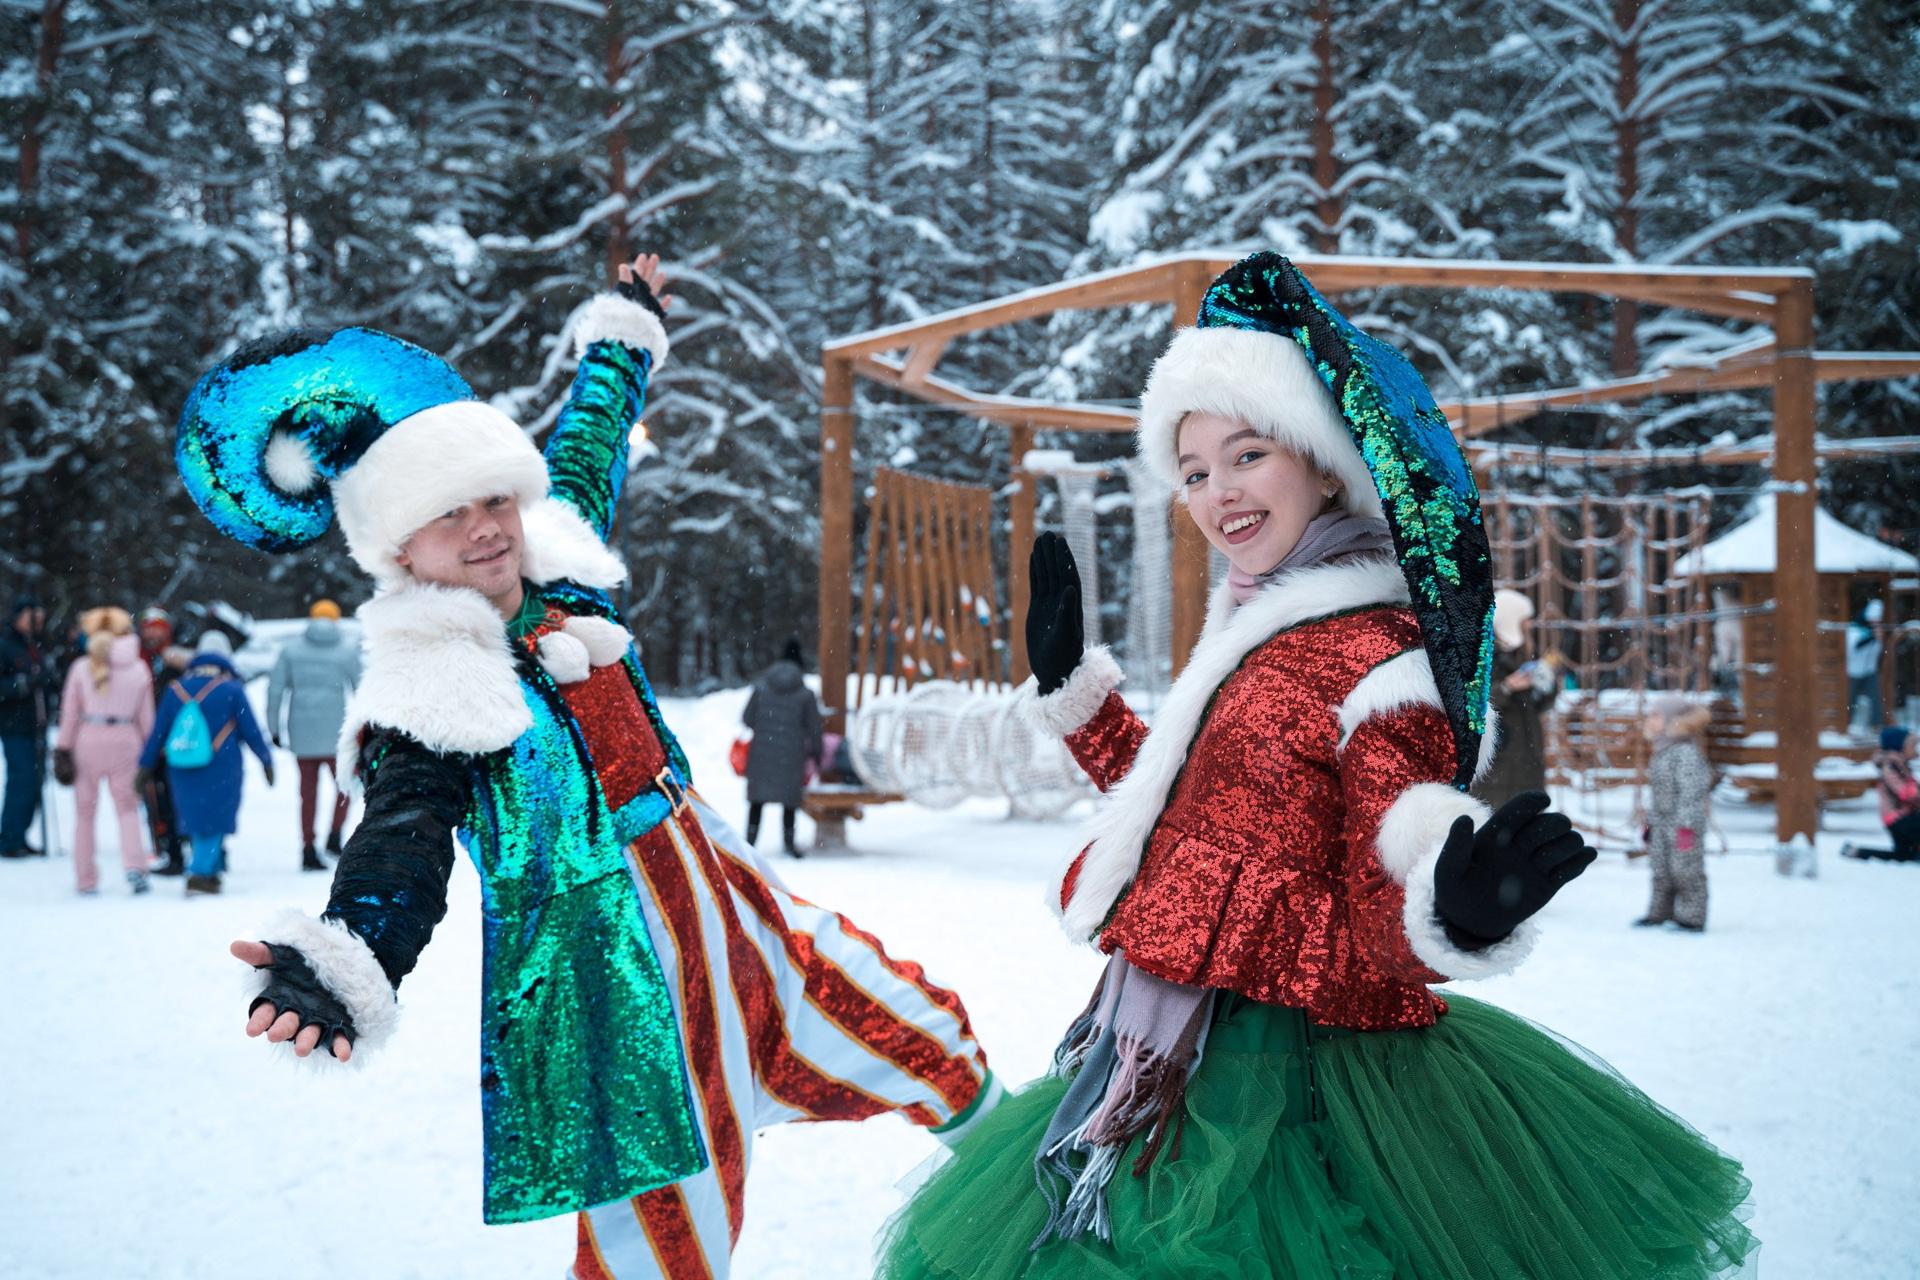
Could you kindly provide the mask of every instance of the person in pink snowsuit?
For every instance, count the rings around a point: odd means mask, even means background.
[[[132,892],[146,892],[150,857],[143,834],[135,780],[140,754],[155,719],[152,678],[142,658],[138,636],[101,629],[89,635],[88,656],[74,661],[65,681],[55,759],[56,776],[65,781],[70,773],[75,790],[76,829],[74,853],[76,887],[83,895],[97,892],[94,825],[99,786],[104,780],[118,816],[121,857]]]

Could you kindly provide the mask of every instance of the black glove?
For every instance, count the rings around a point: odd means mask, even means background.
[[[615,284],[615,292],[623,298],[640,304],[664,322],[666,317],[664,308],[645,281],[640,279],[637,272],[631,280],[620,281]]]
[[[277,1016],[291,1010],[300,1017],[300,1031],[313,1024],[322,1028],[318,1046],[333,1054],[336,1036],[344,1037],[350,1047],[357,1036],[350,1016],[342,1004],[322,983],[302,953],[297,948],[264,942],[272,957],[269,964],[255,967],[266,969],[270,975],[267,985],[249,1006],[249,1018],[262,1003],[273,1005]]]
[[[53,755],[53,773],[55,781],[61,786],[71,786],[75,783],[77,772],[74,759],[70,749],[56,749]]]
[[[1080,585],[1076,564],[1065,538],[1049,531],[1039,536],[1032,550],[1029,567],[1029,606],[1025,622],[1028,657],[1040,694],[1044,696],[1062,687],[1080,660],[1085,646]]]
[[[1589,866],[1596,857],[1563,814],[1546,812],[1551,800],[1545,793],[1530,790],[1503,804],[1477,832],[1468,814],[1454,821],[1434,871],[1435,909],[1452,944],[1463,950],[1479,950],[1502,940]]]
[[[137,769],[135,774],[134,783],[136,793],[145,794],[154,782],[154,775],[152,771],[143,767]]]

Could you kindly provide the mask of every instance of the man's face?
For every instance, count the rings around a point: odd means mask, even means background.
[[[148,622],[140,625],[139,631],[144,649],[150,653],[158,651],[168,643],[171,637],[171,629],[166,624],[158,622]]]
[[[22,636],[31,637],[37,635],[44,627],[44,611],[36,607],[30,606],[19,610],[14,621],[14,627]]]
[[[415,580],[440,586],[472,588],[492,601],[512,595],[519,588],[523,546],[522,522],[516,498],[499,495],[459,506],[430,521],[410,537],[397,558]]]

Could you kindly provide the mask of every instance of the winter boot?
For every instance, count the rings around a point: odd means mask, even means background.
[[[126,876],[131,894],[140,895],[148,893],[151,888],[147,873],[138,871],[127,871]]]
[[[164,841],[164,861],[150,868],[150,874],[158,876],[175,877],[184,875],[186,871],[185,861],[181,848],[177,842],[169,839]]]
[[[221,892],[221,881],[217,875],[190,875],[186,878],[185,891],[186,896],[217,894]]]
[[[303,871],[323,871],[328,869],[328,864],[321,859],[314,845],[309,843],[303,847],[301,865]]]
[[[796,812],[794,808],[783,806],[782,815],[782,831],[784,851],[790,856],[796,859],[800,859],[805,856],[796,843]]]
[[[340,855],[342,848],[342,832],[337,828],[330,831],[325,844],[326,853],[336,858]]]

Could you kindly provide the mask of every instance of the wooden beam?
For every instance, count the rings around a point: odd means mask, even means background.
[[[909,349],[901,373],[902,386],[916,386],[925,382],[951,343],[951,338],[932,338],[918,343]]]
[[[1001,327],[1018,321],[1048,316],[1060,311],[1168,301],[1173,265],[1167,260],[1112,270],[1024,291],[969,306],[951,309],[925,318],[829,340],[822,350],[845,356],[869,355],[909,347],[934,339],[949,340],[963,334]]]
[[[1291,258],[1322,293],[1381,287],[1479,288],[1539,292],[1585,293],[1600,296],[1632,296],[1624,291],[1657,290],[1718,295],[1748,293],[1779,297],[1797,282],[1812,282],[1812,272],[1798,268],[1741,268],[1648,266],[1643,264],[1590,264],[1384,258],[1302,254]],[[1234,256],[1203,251],[1181,256],[1175,261],[1198,263],[1211,278],[1239,259]]]
[[[827,356],[824,362],[820,456],[820,512],[821,546],[818,594],[820,636],[818,654],[822,694],[828,709],[827,726],[834,732],[845,733],[852,591],[851,572],[853,529],[853,456],[852,373],[848,361]]]
[[[849,362],[855,372],[871,381],[982,419],[1012,426],[1018,425],[1086,431],[1129,432],[1135,429],[1136,417],[1130,410],[1107,406],[1068,403],[1060,404],[1020,397],[985,395],[933,376],[916,385],[905,382],[901,365],[881,357],[859,356]]]
[[[1211,573],[1211,548],[1183,504],[1176,497],[1170,508],[1171,630],[1172,672],[1177,678],[1198,642],[1204,624]],[[1204,294],[1214,276],[1202,262],[1183,262],[1175,281],[1174,323],[1176,328],[1192,326],[1197,320]]]
[[[1024,682],[1031,672],[1025,637],[1025,622],[1030,603],[1029,563],[1035,538],[1036,489],[1034,476],[1023,468],[1023,460],[1033,446],[1034,428],[1021,423],[1010,430],[1010,469],[1008,577],[1008,642],[1011,666],[1008,680],[1016,686]]]
[[[1774,396],[1774,480],[1777,487],[1775,661],[1772,676],[1777,717],[1776,837],[1782,846],[1799,836],[1813,842],[1818,825],[1818,792],[1815,776],[1820,734],[1819,682],[1810,677],[1817,670],[1819,606],[1814,527],[1817,495],[1815,440],[1817,405],[1813,356],[1814,298],[1811,282],[1804,282],[1784,295],[1774,329],[1778,352]]]

